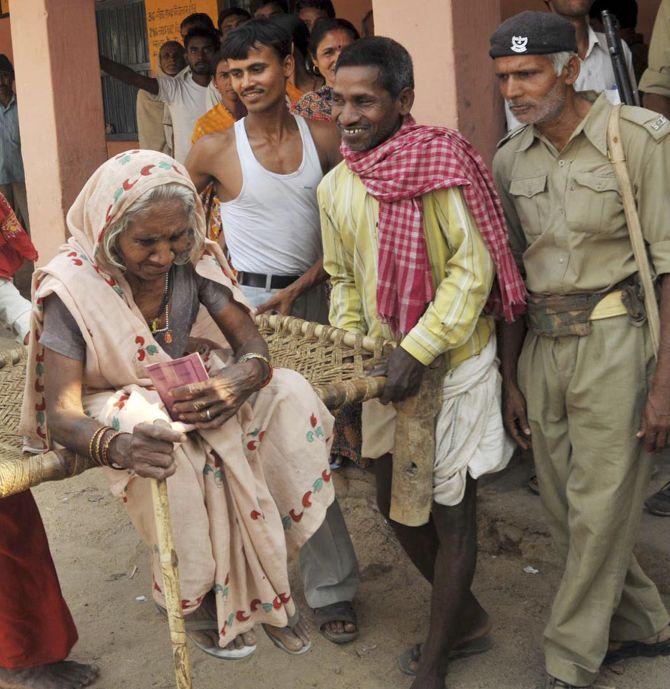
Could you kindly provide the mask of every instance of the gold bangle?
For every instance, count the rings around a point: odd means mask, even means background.
[[[241,364],[251,360],[257,359],[263,362],[267,365],[268,369],[268,374],[267,376],[260,386],[260,389],[268,385],[271,380],[273,376],[273,367],[270,361],[267,357],[262,354],[255,352],[250,352],[245,354],[237,360],[237,363]]]
[[[101,456],[103,465],[114,468],[111,462],[110,463],[109,452],[110,446],[114,439],[121,435],[121,432],[115,431],[106,436],[102,445],[102,451]]]
[[[100,453],[101,439],[104,434],[109,430],[114,430],[107,426],[101,426],[92,434],[89,444],[89,456],[94,462],[100,466],[102,466]]]

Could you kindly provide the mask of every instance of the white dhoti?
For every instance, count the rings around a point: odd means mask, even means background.
[[[496,357],[496,341],[493,336],[481,353],[468,359],[449,372],[444,378],[442,407],[436,421],[436,454],[433,475],[433,500],[439,504],[452,507],[462,501],[468,474],[476,479],[483,475],[499,471],[506,467],[514,451],[513,443],[505,436],[501,410],[501,378]],[[374,459],[393,452],[396,412],[392,405],[382,406],[376,399],[363,404],[362,427],[363,435],[362,456]]]

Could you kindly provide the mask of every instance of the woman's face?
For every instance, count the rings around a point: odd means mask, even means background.
[[[135,219],[120,236],[118,242],[118,249],[127,273],[141,280],[149,282],[163,278],[173,264],[175,257],[189,251],[193,244],[191,228],[188,223],[188,214],[181,200],[176,199],[156,202],[140,214]]]
[[[338,58],[342,50],[346,47],[352,44],[354,40],[348,31],[341,29],[337,29],[327,33],[318,45],[314,59],[315,63],[328,86],[333,87],[335,76],[335,66]]]
[[[230,76],[230,72],[227,60],[221,60],[216,67],[216,71],[214,77],[214,85],[217,90],[223,99],[226,105],[235,104],[238,100],[237,95],[232,87]]]

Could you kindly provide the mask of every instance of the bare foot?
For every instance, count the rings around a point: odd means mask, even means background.
[[[215,648],[219,647],[219,633],[215,630],[206,630],[204,631],[188,631],[188,636],[194,641],[205,647]],[[245,646],[251,647],[256,645],[256,633],[252,630],[239,635],[224,648],[227,650],[234,650],[243,648]]]
[[[99,669],[94,665],[86,665],[71,661],[65,661],[30,669],[14,671],[0,668],[0,689],[80,689],[88,686],[96,680],[99,674]]]
[[[271,639],[275,640],[279,646],[289,653],[294,654],[298,653],[311,644],[305,623],[300,619],[296,624],[291,627],[288,626],[283,628],[274,627],[266,624],[263,625],[265,631]]]
[[[479,610],[470,617],[472,621],[468,628],[464,629],[458,640],[452,645],[452,650],[457,650],[464,646],[472,643],[489,635],[492,629],[492,625],[489,615],[477,604]],[[416,660],[409,661],[409,668],[416,674],[419,667],[421,655],[419,650],[416,655]]]
[[[423,677],[417,676],[409,689],[444,689],[444,677],[439,677],[435,674],[431,674]]]
[[[357,631],[357,627],[355,624],[348,622],[347,623],[340,621],[333,621],[323,625],[323,630],[328,630],[331,634],[336,635],[340,635],[344,633],[348,634],[353,633]]]
[[[213,626],[216,627],[217,614],[216,611],[216,600],[211,591],[205,597],[199,607],[187,616],[185,618],[188,636],[199,645],[206,648],[218,648],[220,639],[219,633],[216,628],[201,630],[189,629],[189,622],[214,622]],[[238,650],[246,646],[251,647],[256,646],[256,636],[254,631],[250,630],[234,638],[224,649],[231,651]]]
[[[633,643],[637,643],[650,646],[650,647],[659,644],[663,644],[670,640],[670,626],[667,626],[658,633],[645,639],[642,639],[636,642],[624,642],[612,641],[609,643],[608,652],[615,652]]]

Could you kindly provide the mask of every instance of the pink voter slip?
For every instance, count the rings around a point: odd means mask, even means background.
[[[189,384],[206,381],[209,377],[200,354],[195,353],[167,362],[147,365],[146,369],[169,413],[172,420],[177,421],[172,411],[175,402],[168,393],[172,390]]]

